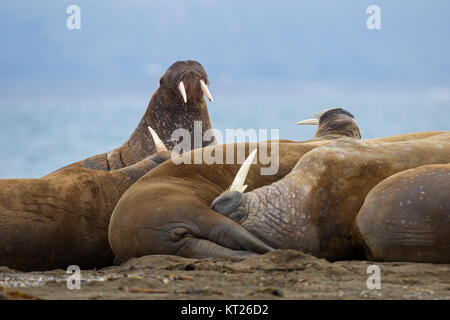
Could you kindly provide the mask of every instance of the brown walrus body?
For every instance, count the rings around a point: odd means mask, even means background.
[[[450,133],[437,136],[415,141],[397,142],[360,141],[344,139],[336,141],[315,149],[302,157],[291,172],[285,178],[272,184],[244,194],[241,201],[226,215],[237,221],[245,228],[269,245],[275,248],[289,248],[307,252],[331,260],[356,258],[358,253],[351,243],[351,227],[366,196],[373,187],[386,178],[398,172],[428,164],[450,163]],[[367,228],[374,227],[367,224]]]
[[[176,164],[172,161],[167,161],[142,178],[123,195],[113,212],[108,231],[109,243],[115,255],[124,260],[130,257],[152,254],[171,254],[189,257],[203,257],[218,256],[225,257],[245,254],[249,252],[264,252],[270,249],[236,223],[212,210],[209,205],[219,194],[229,186],[240,166],[237,162],[237,147],[255,148],[255,144],[239,144],[233,146],[234,159],[233,164]],[[277,181],[289,172],[303,154],[326,142],[325,141],[306,143],[279,143],[280,165],[277,174],[262,176],[259,170],[264,166],[259,163],[253,166],[246,180],[249,190]],[[192,151],[186,155],[193,159],[204,153],[222,153],[225,160],[227,152],[227,145],[218,145]],[[269,144],[268,153],[272,152]]]
[[[379,181],[399,171],[424,164],[450,161],[450,143],[448,135],[438,137],[438,132],[401,135],[384,139],[397,143],[373,140],[359,141],[351,139],[342,139],[331,141],[318,140],[300,143],[279,143],[280,170],[274,176],[260,176],[260,162],[250,168],[246,182],[248,193],[244,193],[240,208],[244,215],[238,214],[233,210],[226,215],[220,214],[210,208],[212,201],[223,192],[232,181],[240,166],[236,164],[176,165],[170,160],[150,172],[127,191],[118,203],[111,218],[108,236],[112,251],[122,259],[149,254],[175,254],[189,257],[232,256],[247,254],[251,252],[261,253],[274,248],[294,248],[332,259],[354,257],[355,252],[350,243],[350,226],[366,195]],[[190,156],[195,158],[195,153],[209,152],[210,148],[226,148],[223,146],[214,146],[190,152]],[[445,144],[447,151],[443,152],[434,144]],[[421,140],[409,140],[415,137]]]
[[[367,257],[372,260],[379,261],[397,261],[443,263],[450,263],[450,163],[441,165],[428,165],[400,172],[384,180],[371,190],[365,199],[364,203],[356,218],[352,231],[354,235],[353,240],[355,245],[364,248]]]
[[[107,241],[107,230],[110,216],[121,195],[141,176],[165,160],[157,156],[152,156],[132,166],[119,170],[106,171],[81,168],[71,168],[59,171],[39,179],[10,179],[0,180],[0,265],[25,271],[65,268],[72,264],[85,268],[90,268],[111,265],[113,256]]]
[[[208,130],[212,129],[206,103],[203,97],[203,91],[200,80],[207,85],[209,81],[206,72],[200,63],[190,60],[174,62],[161,78],[159,87],[152,96],[146,111],[138,126],[128,140],[120,147],[105,153],[99,154],[67,166],[61,169],[79,167],[103,170],[114,170],[132,165],[146,158],[155,153],[155,145],[147,127],[153,128],[167,148],[171,151],[178,141],[172,141],[172,134],[175,130],[180,128],[188,130],[191,135],[191,149],[207,146],[215,141],[213,134],[209,141],[204,140],[197,147],[194,143],[194,125],[196,121],[202,125],[199,129],[201,136]],[[185,103],[178,87],[180,82],[184,83],[187,101]]]

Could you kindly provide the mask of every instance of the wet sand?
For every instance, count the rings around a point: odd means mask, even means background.
[[[241,260],[211,258],[207,259],[189,259],[173,256],[158,255],[133,258],[119,266],[114,266],[98,270],[81,270],[81,278],[80,289],[68,290],[67,279],[70,275],[63,269],[41,272],[19,272],[0,266],[0,299],[445,299],[450,300],[450,264],[427,264],[398,262],[392,263],[384,263],[365,261],[340,261],[334,263],[292,250],[277,250],[266,254]],[[381,289],[368,289],[367,284],[367,267],[374,264],[379,265],[381,272]]]

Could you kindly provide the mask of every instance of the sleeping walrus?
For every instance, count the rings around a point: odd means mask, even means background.
[[[354,125],[352,131],[346,126],[354,121],[352,115],[346,115],[344,134],[332,133],[333,139],[319,135],[313,140],[298,143],[281,141],[278,146],[279,154],[279,170],[275,175],[260,176],[261,159],[250,168],[251,159],[241,167],[237,164],[236,150],[244,146],[248,150],[260,148],[260,144],[233,144],[234,164],[176,164],[169,160],[143,177],[125,193],[118,203],[111,218],[108,235],[110,245],[114,253],[121,259],[151,254],[173,254],[188,257],[232,257],[265,252],[274,248],[295,248],[331,258],[328,247],[321,251],[320,247],[326,240],[326,234],[312,234],[305,237],[303,242],[296,242],[298,224],[292,222],[293,216],[302,220],[302,212],[297,211],[297,188],[302,192],[321,191],[309,194],[312,201],[326,200],[328,188],[326,183],[320,191],[307,186],[315,179],[326,179],[333,186],[333,180],[351,172],[361,172],[360,183],[364,184],[364,171],[357,164],[342,172],[337,168],[332,170],[334,161],[347,165],[352,161],[351,157],[357,157],[356,150],[384,145],[386,155],[403,146],[406,150],[415,146],[431,150],[434,142],[425,140],[442,132],[430,132],[407,134],[373,140],[358,141],[360,134]],[[285,182],[288,187],[292,175],[297,175],[298,164],[304,159],[317,159],[309,162],[310,175],[282,192],[277,192],[277,185]],[[219,153],[225,156],[228,151],[226,144],[196,150],[187,154],[192,158]],[[353,249],[348,247],[348,239],[338,234],[338,240],[330,244],[341,250],[336,253],[341,257],[353,256]],[[332,223],[337,220],[332,216],[328,225],[324,215],[314,230],[324,225],[325,229],[334,234],[341,230]],[[351,201],[363,203],[360,194],[369,191],[366,186],[349,197]],[[334,123],[325,117],[319,117],[319,131],[330,132],[320,125]],[[369,157],[367,165],[379,158],[383,158],[383,150],[379,148],[379,153],[374,155],[375,160]],[[264,210],[273,206],[273,216],[264,216]],[[253,206],[251,200],[260,194],[262,200]],[[429,161],[441,161],[447,156],[440,154]],[[342,120],[343,112],[330,113],[328,114]],[[321,243],[318,249],[308,250],[311,244]],[[348,149],[348,155],[341,159],[341,149]],[[322,169],[333,174],[322,178]],[[394,169],[385,171],[385,175],[396,173]],[[428,160],[419,158],[417,164]],[[342,228],[349,228],[344,220]],[[244,185],[246,170],[248,175]],[[360,157],[363,164],[366,158]],[[345,157],[350,162],[343,162]],[[290,220],[286,225],[283,220]],[[358,184],[357,175],[354,179]]]
[[[189,257],[232,257],[265,252],[274,248],[293,248],[332,260],[360,257],[360,248],[352,247],[351,226],[367,194],[378,183],[397,172],[431,163],[450,163],[450,134],[428,133],[396,136],[383,139],[362,141],[347,138],[297,143],[279,143],[280,168],[277,174],[270,176],[260,176],[261,161],[250,167],[245,182],[248,192],[243,194],[244,184],[241,174],[237,176],[238,184],[233,183],[234,177],[242,168],[235,164],[191,165],[175,165],[172,161],[168,161],[151,171],[125,192],[114,210],[109,227],[108,238],[113,251],[120,259],[151,254],[171,254]],[[197,153],[209,153],[213,147],[216,152],[226,153],[226,146],[212,146],[190,152],[192,158]],[[247,149],[259,148],[258,144],[245,144]],[[410,140],[411,136],[420,137],[416,140]],[[235,151],[240,144],[235,144]]]

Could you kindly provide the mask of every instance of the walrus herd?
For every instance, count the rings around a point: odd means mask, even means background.
[[[164,73],[143,117],[135,131],[121,147],[67,166],[39,179],[0,179],[0,265],[24,271],[65,268],[72,263],[86,269],[111,265],[115,256],[122,261],[132,257],[154,254],[168,254],[194,258],[211,257],[241,257],[264,253],[277,248],[294,249],[333,261],[347,259],[369,259],[375,261],[397,261],[450,263],[450,132],[418,132],[373,139],[361,139],[361,130],[352,114],[341,108],[327,110],[310,119],[296,123],[318,126],[315,138],[299,142],[286,140],[252,143],[216,144],[204,96],[213,101],[208,88],[209,79],[202,65],[195,61],[177,61]],[[191,150],[183,149],[183,158],[205,160],[177,163],[175,151],[178,142],[172,133],[178,129],[185,129],[192,135]],[[277,154],[278,170],[275,174],[263,175],[260,170],[267,165],[262,150]],[[209,140],[198,144],[193,140],[200,122],[202,138],[208,130]],[[233,161],[210,163],[206,157],[219,155]],[[239,165],[239,150],[244,150],[248,158]]]

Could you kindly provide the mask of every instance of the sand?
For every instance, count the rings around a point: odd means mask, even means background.
[[[365,261],[340,261],[334,263],[292,250],[276,250],[264,255],[259,255],[244,259],[188,259],[174,256],[158,255],[133,258],[119,266],[113,266],[99,270],[81,270],[80,289],[67,289],[67,280],[70,274],[61,269],[42,272],[19,272],[0,266],[0,299],[266,299],[445,299],[450,300],[450,264],[429,264],[397,262],[393,263],[384,263]],[[381,273],[381,289],[368,289],[367,282],[369,275],[366,269],[371,265],[379,266]]]

